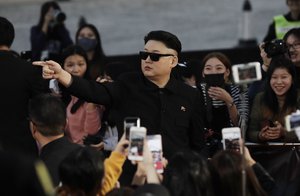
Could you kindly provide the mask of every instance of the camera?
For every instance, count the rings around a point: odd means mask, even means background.
[[[260,80],[261,80],[262,76],[261,71],[261,67],[259,62],[252,62],[248,63],[242,64],[237,64],[232,66],[232,73],[234,81],[237,84],[245,84]]]
[[[21,51],[20,56],[21,58],[27,61],[31,61],[32,59],[32,51]]]
[[[57,9],[53,11],[53,15],[55,22],[60,23],[64,22],[66,19],[66,14],[64,13],[60,10]]]
[[[265,43],[264,46],[263,46],[268,58],[272,58],[272,57],[284,54],[288,51],[288,48],[286,44],[283,40],[279,39],[275,39],[271,41]]]

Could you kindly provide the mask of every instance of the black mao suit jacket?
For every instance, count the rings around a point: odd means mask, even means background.
[[[204,127],[202,118],[203,112],[203,100],[199,92],[191,87],[171,77],[165,88],[160,88],[139,73],[128,73],[122,75],[116,82],[102,84],[92,81],[88,81],[74,76],[72,82],[68,89],[71,93],[90,102],[106,105],[116,114],[115,119],[119,132],[119,138],[123,131],[123,121],[126,116],[136,116],[141,118],[141,126],[147,127],[147,135],[158,134],[162,135],[164,157],[169,158],[176,152],[180,150],[192,150],[200,152],[204,146],[203,131]]]

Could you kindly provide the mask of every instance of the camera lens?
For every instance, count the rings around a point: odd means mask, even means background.
[[[56,22],[61,23],[66,20],[66,14],[62,12],[59,10],[54,10],[54,14],[53,14],[56,21]]]

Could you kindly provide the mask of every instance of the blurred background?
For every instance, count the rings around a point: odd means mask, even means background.
[[[242,33],[242,29],[243,13],[242,9],[244,0],[66,0],[58,2],[62,9],[67,16],[65,23],[70,32],[73,41],[80,17],[84,16],[87,22],[94,24],[100,32],[103,48],[106,55],[117,55],[136,54],[143,46],[143,38],[148,31],[161,29],[169,31],[177,35],[182,42],[183,47],[183,51],[191,51],[213,49],[231,48],[237,46]],[[40,8],[44,0],[0,0],[0,15],[7,18],[14,24],[16,31],[16,37],[12,49],[18,52],[25,50],[30,50],[30,43],[29,39],[30,31],[30,27],[38,23],[40,12]],[[285,0],[251,0],[252,10],[250,13],[250,32],[253,38],[260,42],[266,34],[268,27],[272,20],[273,16],[285,13],[288,11]]]

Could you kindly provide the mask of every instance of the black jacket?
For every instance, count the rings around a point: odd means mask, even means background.
[[[198,90],[192,88],[173,78],[170,79],[165,88],[161,89],[142,75],[137,73],[128,73],[121,76],[117,82],[101,84],[93,81],[88,81],[77,77],[73,77],[73,81],[68,90],[74,95],[87,100],[87,101],[109,106],[114,114],[120,137],[123,132],[123,121],[126,116],[136,116],[141,118],[141,126],[147,127],[147,135],[158,134],[162,135],[164,157],[168,158],[177,151],[190,149],[200,152],[204,146],[203,131],[204,127],[202,117],[204,114],[203,109],[204,103]]]
[[[36,95],[43,92],[47,92],[45,80],[42,78],[41,67],[35,66],[19,58],[15,53],[8,51],[0,51],[0,61],[1,73],[0,82],[1,96],[0,109],[1,107],[0,118],[1,129],[0,132],[0,150],[1,146],[5,151],[24,153],[29,153],[37,156],[37,151],[36,144],[31,135],[27,118],[28,114],[28,103],[31,98]]]
[[[57,139],[47,144],[41,149],[40,158],[40,159],[44,161],[44,162],[47,167],[50,174],[51,175],[54,186],[58,186],[60,181],[59,179],[59,175],[58,171],[59,165],[66,156],[71,152],[82,147],[78,144],[72,143],[65,137],[64,137]]]

